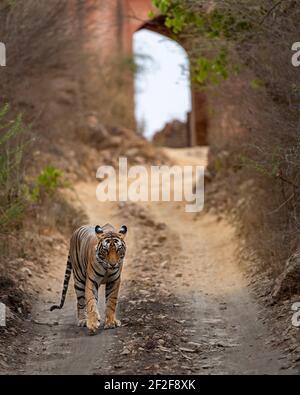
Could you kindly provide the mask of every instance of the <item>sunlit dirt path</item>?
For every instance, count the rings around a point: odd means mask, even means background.
[[[121,226],[127,216],[129,223],[128,252],[122,281],[120,318],[125,325],[119,329],[108,331],[101,330],[97,336],[88,336],[85,330],[76,327],[75,302],[73,291],[69,293],[64,309],[54,313],[49,313],[49,306],[59,298],[65,265],[65,256],[56,257],[53,262],[52,276],[48,279],[52,291],[46,295],[41,294],[40,302],[35,309],[36,330],[30,348],[31,352],[23,372],[31,374],[153,373],[244,374],[273,374],[294,373],[284,369],[285,358],[280,350],[273,350],[268,344],[270,333],[259,318],[260,310],[235,259],[235,251],[238,246],[232,227],[208,214],[197,215],[184,212],[183,203],[142,203],[134,206],[135,214],[121,212],[128,207],[112,203],[99,203],[95,197],[96,184],[78,184],[76,189],[92,224],[109,222]],[[202,150],[174,150],[166,149],[166,153],[179,164],[206,164],[206,152]],[[155,300],[163,305],[163,295],[167,303],[171,297],[178,319],[175,324],[184,328],[173,330],[167,322],[168,317],[155,310]],[[151,228],[156,226],[160,231],[161,245],[153,240],[153,232]],[[150,248],[143,255],[137,246],[141,241]],[[148,334],[157,330],[160,334],[157,343]],[[133,342],[125,353],[126,345],[136,335],[139,342]],[[148,232],[137,218],[147,219]],[[153,296],[150,292],[161,287],[163,292],[155,291]],[[139,319],[134,321],[133,307]],[[123,362],[117,366],[119,353]],[[161,319],[160,324],[154,324],[157,317]],[[141,293],[145,300],[140,304]],[[180,337],[174,342],[172,336]],[[152,298],[151,306],[147,298]],[[140,264],[143,260],[147,267]],[[150,340],[155,342],[149,347]]]

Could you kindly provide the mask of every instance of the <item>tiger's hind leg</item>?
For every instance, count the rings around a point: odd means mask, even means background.
[[[87,318],[86,317],[86,310],[85,295],[84,291],[81,290],[75,287],[75,290],[77,298],[77,323],[79,327],[85,327],[86,325]]]

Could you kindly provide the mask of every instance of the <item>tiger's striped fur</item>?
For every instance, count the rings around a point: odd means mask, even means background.
[[[73,233],[70,243],[70,250],[67,263],[60,305],[53,305],[49,310],[61,309],[64,304],[71,275],[73,271],[74,282],[74,286],[77,298],[77,313],[79,326],[87,326],[90,332],[93,333],[99,328],[100,322],[100,317],[97,306],[98,298],[98,289],[101,284],[105,284],[106,304],[106,313],[105,328],[114,328],[120,325],[120,321],[116,320],[115,312],[117,303],[120,284],[122,268],[126,250],[126,245],[124,239],[127,232],[127,228],[124,224],[117,233],[113,225],[107,224],[102,227],[98,226],[82,226]]]

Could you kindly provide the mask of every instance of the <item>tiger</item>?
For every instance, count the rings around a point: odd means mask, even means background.
[[[101,227],[100,225],[94,226],[90,225],[82,226],[71,235],[69,254],[66,267],[61,300],[59,305],[53,305],[49,310],[62,309],[64,304],[72,271],[73,272],[75,293],[77,297],[77,318],[78,326],[88,328],[89,334],[95,334],[100,325],[100,315],[97,307],[98,299],[98,289],[101,284],[105,284],[106,314],[104,328],[109,329],[118,327],[122,324],[116,317],[116,309],[121,279],[121,275],[126,249],[126,244],[124,240],[127,233],[127,227],[123,224],[118,232],[111,224],[106,224]]]

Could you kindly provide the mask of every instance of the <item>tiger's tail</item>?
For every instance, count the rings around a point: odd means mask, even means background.
[[[56,309],[62,309],[62,308],[64,304],[68,288],[69,282],[71,276],[72,270],[72,265],[70,256],[68,256],[67,264],[65,274],[63,287],[60,305],[55,305],[51,306],[50,311],[52,311]]]

